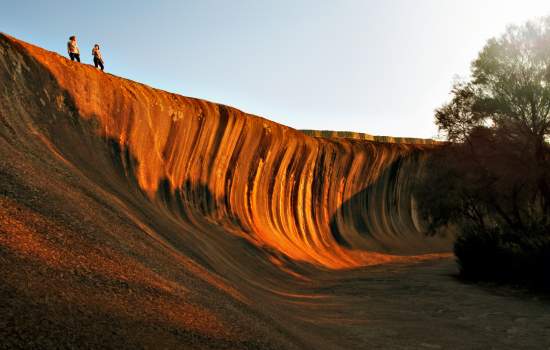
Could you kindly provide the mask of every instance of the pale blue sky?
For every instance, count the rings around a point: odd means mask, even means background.
[[[65,55],[68,35],[77,34],[84,62],[91,63],[90,50],[95,42],[101,43],[107,71],[169,91],[231,105],[240,109],[296,128],[349,130],[381,135],[431,137],[437,134],[433,121],[433,110],[446,101],[455,75],[467,76],[470,64],[487,39],[502,32],[508,23],[520,23],[530,18],[550,14],[550,0],[499,1],[495,0],[332,0],[195,0],[117,1],[1,0],[0,31]]]

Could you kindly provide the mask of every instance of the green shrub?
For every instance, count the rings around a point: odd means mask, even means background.
[[[472,280],[487,280],[499,282],[525,284],[538,287],[542,287],[550,290],[550,228],[542,226],[532,226],[521,233],[510,229],[495,228],[489,229],[482,229],[478,227],[470,227],[463,229],[455,243],[454,250],[460,269],[461,277]]]

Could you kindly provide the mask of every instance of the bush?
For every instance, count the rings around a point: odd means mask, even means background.
[[[527,231],[519,232],[497,228],[485,229],[470,227],[463,229],[455,243],[454,250],[460,269],[461,277],[475,281],[486,280],[504,283],[512,283],[540,287],[550,290],[550,228],[539,225],[530,227]]]

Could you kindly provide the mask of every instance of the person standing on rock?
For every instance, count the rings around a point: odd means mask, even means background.
[[[95,44],[94,48],[92,50],[93,59],[95,67],[96,68],[100,67],[103,72],[104,68],[104,63],[100,50],[99,44]]]
[[[78,45],[75,36],[70,36],[68,44],[67,42],[68,49],[68,53],[71,59],[73,62],[76,58],[76,61],[80,62],[80,57]]]

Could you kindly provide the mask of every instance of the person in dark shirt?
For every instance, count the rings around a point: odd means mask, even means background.
[[[98,65],[103,72],[104,69],[104,63],[100,50],[99,44],[95,44],[94,48],[92,50],[93,59],[95,67],[98,68]]]

